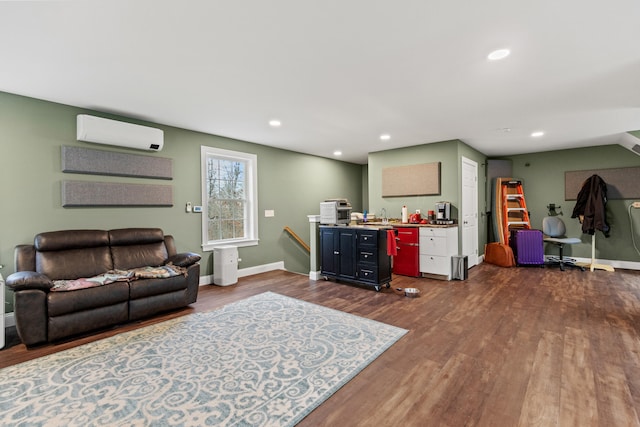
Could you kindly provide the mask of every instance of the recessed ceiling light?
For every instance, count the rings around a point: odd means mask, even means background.
[[[269,125],[273,127],[279,127],[281,126],[281,122],[280,120],[276,120],[274,119],[269,121]]]
[[[540,137],[544,135],[544,132],[542,131],[538,131],[531,133],[531,136],[534,137]]]
[[[336,156],[341,156],[342,154],[342,152],[338,150],[337,150],[332,153]]]
[[[382,134],[381,136],[380,134],[380,139],[383,140],[389,140],[391,138],[389,134]]]
[[[488,59],[494,61],[494,60],[498,60],[506,58],[510,54],[510,50],[508,49],[499,49],[492,52],[488,55]]]

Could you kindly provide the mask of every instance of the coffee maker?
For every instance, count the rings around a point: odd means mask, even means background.
[[[450,221],[451,219],[451,203],[449,202],[440,202],[436,203],[435,207],[436,213],[435,211],[437,221]]]

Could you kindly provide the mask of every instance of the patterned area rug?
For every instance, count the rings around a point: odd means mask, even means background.
[[[212,425],[237,426],[291,426],[297,423],[405,334],[406,330],[277,294],[268,292],[226,306],[215,311],[192,314],[81,346],[0,370],[0,425],[58,426],[153,425],[205,426]]]

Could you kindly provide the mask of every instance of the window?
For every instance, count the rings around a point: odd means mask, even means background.
[[[201,146],[202,201],[202,218],[203,250],[211,250],[217,246],[225,245],[244,246],[257,245],[258,241],[257,188],[257,155]]]

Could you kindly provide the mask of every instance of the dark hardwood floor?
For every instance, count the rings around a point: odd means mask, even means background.
[[[8,347],[0,352],[0,368],[139,327],[198,311],[210,310],[264,291],[272,291],[408,329],[410,332],[302,421],[301,426],[640,426],[640,272],[627,270],[583,272],[544,268],[501,268],[487,263],[471,268],[468,280],[450,282],[394,276],[393,287],[418,287],[422,292],[419,298],[409,299],[389,288],[377,293],[370,289],[327,281],[310,281],[306,276],[278,271],[242,278],[237,285],[227,287],[205,286],[200,288],[198,302],[186,309],[67,342],[27,349],[9,335]]]

